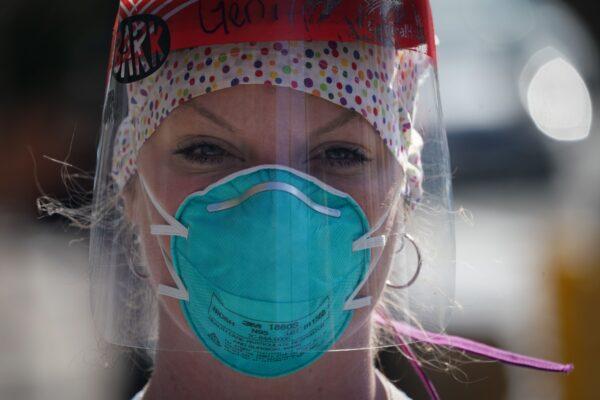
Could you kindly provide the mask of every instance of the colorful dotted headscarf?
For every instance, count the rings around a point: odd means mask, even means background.
[[[404,50],[353,42],[287,41],[232,44],[200,47],[172,52],[161,69],[149,77],[127,85],[128,99],[128,114],[117,131],[111,175],[121,189],[136,171],[136,157],[141,147],[176,107],[198,96],[243,84],[266,84],[290,88],[325,99],[345,108],[358,112],[374,127],[403,168],[406,179],[404,193],[411,203],[418,202],[422,196],[421,137],[412,125],[412,116],[419,79],[425,66],[426,56],[414,50]]]

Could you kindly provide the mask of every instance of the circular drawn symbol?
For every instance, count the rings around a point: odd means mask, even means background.
[[[116,37],[112,73],[116,80],[121,83],[131,83],[148,77],[160,68],[168,56],[170,49],[170,35],[168,26],[164,20],[157,16],[149,14],[142,14],[127,18],[120,23]]]

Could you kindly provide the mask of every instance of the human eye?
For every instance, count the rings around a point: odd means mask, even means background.
[[[371,161],[366,152],[361,146],[355,145],[348,143],[331,143],[329,144],[323,145],[316,149],[311,156],[311,161],[317,161],[328,167],[335,168],[350,168],[363,165]]]
[[[233,155],[231,151],[227,150],[225,145],[206,139],[200,139],[198,140],[194,140],[183,143],[174,151],[174,154],[182,158],[186,161],[201,164],[220,164],[229,159],[236,159],[237,157]]]

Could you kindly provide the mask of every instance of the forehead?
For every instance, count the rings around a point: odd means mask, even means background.
[[[354,112],[318,97],[285,87],[266,85],[239,85],[234,87],[214,92],[197,97],[177,108],[174,113],[180,114],[194,112],[196,107],[208,110],[212,113],[226,119],[230,123],[235,126],[242,127],[249,124],[255,125],[260,124],[290,124],[310,127],[321,126],[326,123],[345,114],[350,114]]]

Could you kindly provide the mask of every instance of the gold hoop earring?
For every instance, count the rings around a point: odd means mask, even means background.
[[[419,248],[415,240],[410,234],[404,233],[403,235],[405,240],[407,240],[412,244],[415,249],[417,257],[417,267],[415,273],[407,283],[401,285],[397,285],[388,280],[386,283],[387,286],[396,289],[405,289],[413,285],[418,278],[420,274],[422,266],[422,256]],[[398,252],[403,251],[405,247],[405,243],[403,239],[402,247]]]

